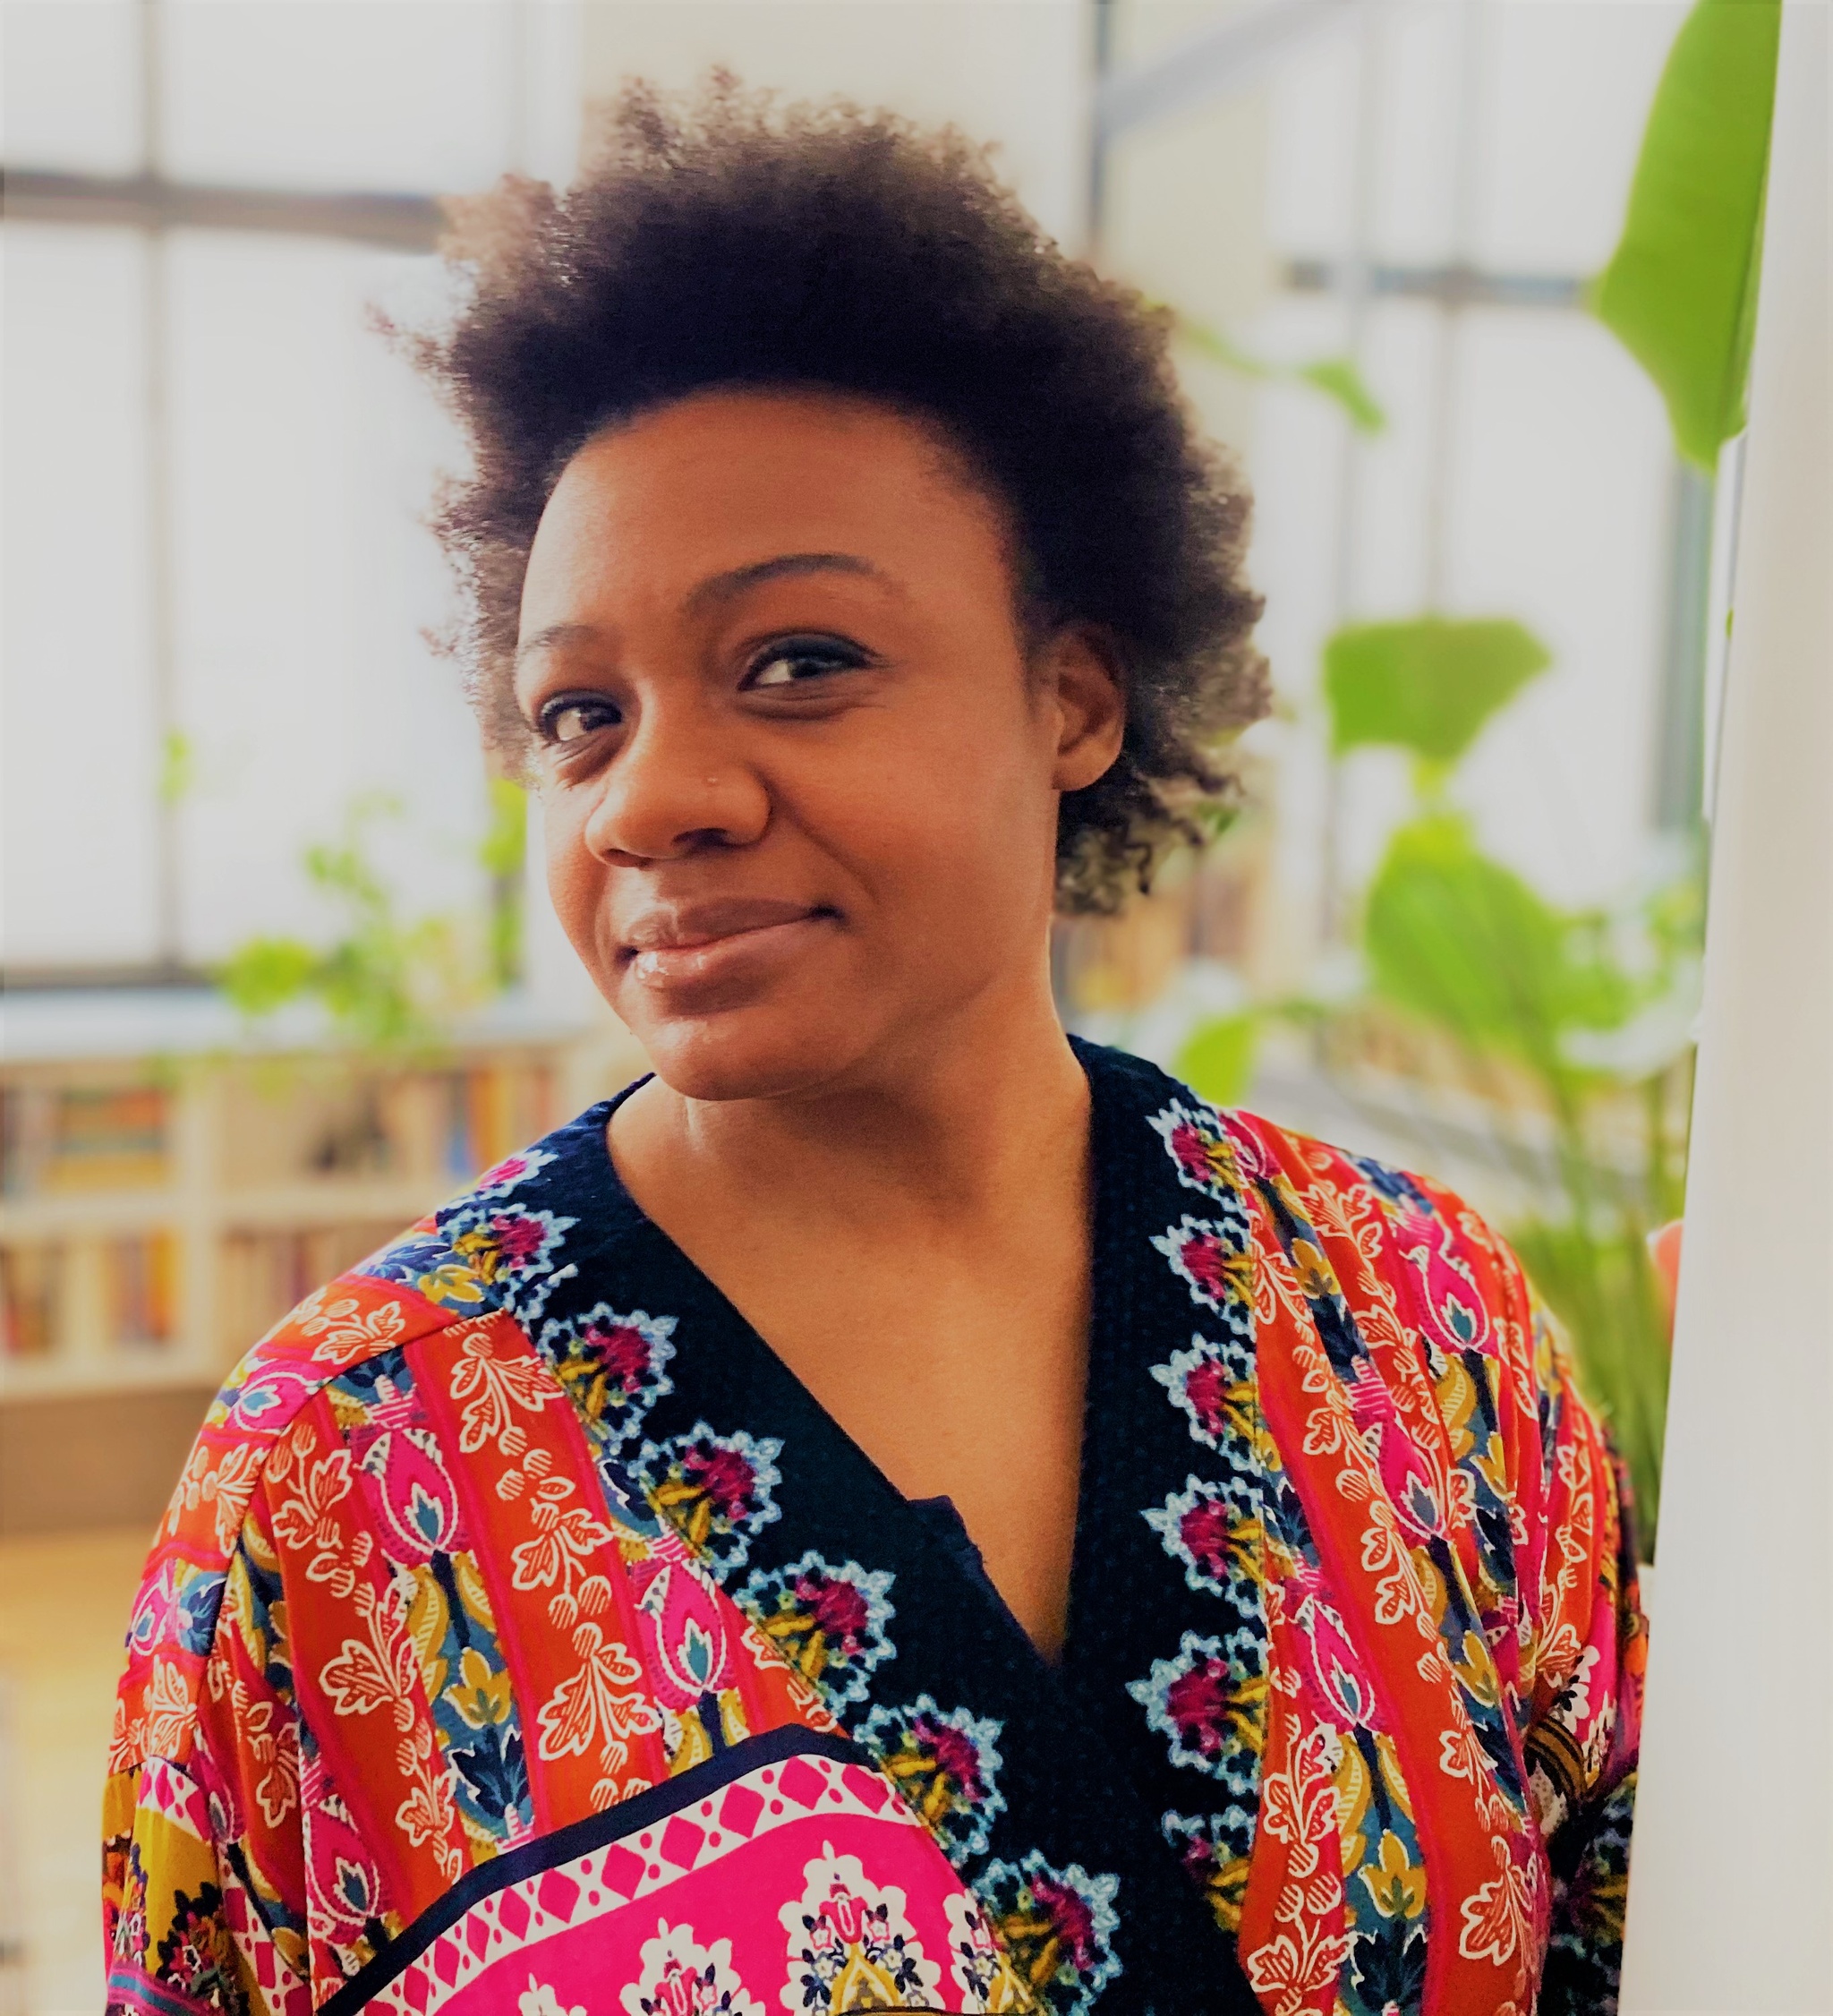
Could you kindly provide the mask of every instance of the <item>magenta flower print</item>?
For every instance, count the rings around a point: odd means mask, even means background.
[[[859,1730],[861,1740],[873,1751],[905,1800],[959,1867],[986,1849],[992,1821],[1006,1806],[997,1781],[1002,1761],[996,1745],[1002,1726],[997,1721],[976,1717],[967,1707],[945,1711],[926,1693],[907,1706],[876,1705]]]
[[[1177,1676],[1166,1689],[1166,1713],[1184,1743],[1207,1757],[1221,1748],[1229,1704],[1227,1664],[1217,1657],[1207,1657]]]
[[[800,1576],[792,1586],[797,1595],[810,1610],[818,1627],[842,1655],[859,1648],[870,1617],[863,1593],[850,1582],[819,1572]]]
[[[1194,1334],[1189,1348],[1174,1353],[1167,1363],[1152,1367],[1151,1377],[1166,1388],[1172,1402],[1189,1417],[1192,1439],[1212,1449],[1229,1454],[1236,1462],[1251,1468],[1258,1463],[1255,1445],[1257,1421],[1251,1329],[1246,1337],[1231,1336],[1220,1345]]]
[[[1223,1431],[1229,1383],[1225,1371],[1217,1358],[1207,1358],[1192,1367],[1185,1380],[1184,1390],[1194,1419],[1207,1435],[1218,1439]]]
[[[1083,2016],[1121,1967],[1112,1943],[1118,1926],[1119,1877],[1112,1875],[1092,1875],[1077,1863],[1056,1868],[1035,1849],[1019,1864],[994,1860],[974,1886],[1018,1976],[1048,1993],[1048,2007],[1059,2016]]]
[[[685,1453],[684,1465],[686,1474],[703,1491],[721,1516],[737,1518],[753,1507],[757,1485],[757,1469],[751,1458],[739,1448],[708,1442],[695,1445]]]
[[[1254,1260],[1243,1215],[1239,1225],[1185,1217],[1176,1226],[1151,1241],[1189,1289],[1193,1300],[1238,1324],[1251,1322]]]
[[[1237,1148],[1219,1114],[1206,1106],[1188,1107],[1181,1101],[1174,1101],[1147,1123],[1163,1140],[1181,1183],[1223,1203],[1238,1199],[1241,1186],[1241,1169]]]
[[[1222,1781],[1240,1798],[1253,1796],[1266,1685],[1263,1655],[1255,1632],[1246,1627],[1224,1639],[1184,1632],[1177,1657],[1155,1661],[1149,1679],[1130,1683],[1127,1692],[1146,1710],[1148,1725],[1166,1737],[1172,1764],[1192,1767]]]
[[[642,1310],[621,1313],[602,1302],[583,1314],[563,1320],[550,1320],[541,1331],[540,1345],[597,1440],[613,1448],[623,1447],[637,1433],[655,1400],[672,1390],[672,1380],[664,1369],[675,1355],[673,1316],[652,1317]]]
[[[718,1576],[742,1566],[756,1533],[780,1516],[774,1494],[780,1477],[775,1460],[782,1447],[777,1438],[752,1436],[741,1431],[720,1436],[703,1420],[686,1434],[661,1444],[645,1441],[634,1464],[654,1507],[670,1521]]]
[[[784,1568],[755,1573],[737,1597],[779,1653],[806,1679],[821,1686],[833,1704],[865,1700],[872,1670],[895,1653],[885,1629],[895,1612],[889,1598],[894,1577],[890,1571],[866,1569],[851,1561],[838,1566],[812,1551]]]
[[[1184,1564],[1188,1587],[1228,1598],[1243,1621],[1264,1625],[1263,1596],[1265,1538],[1260,1488],[1254,1475],[1238,1472],[1227,1486],[1189,1478],[1185,1491],[1172,1494],[1163,1507],[1147,1510],[1143,1516],[1162,1539],[1167,1553]]]
[[[1231,1536],[1231,1520],[1226,1502],[1219,1497],[1201,1499],[1184,1514],[1179,1523],[1179,1534],[1192,1560],[1215,1580],[1221,1580],[1228,1558]]]
[[[1035,1905],[1043,1912],[1078,1975],[1094,1964],[1097,1952],[1095,1914],[1091,1901],[1067,1881],[1040,1875],[1032,1879],[1031,1889]]]
[[[543,1309],[555,1286],[575,1273],[571,1265],[556,1269],[554,1257],[575,1221],[514,1204],[499,1205],[473,1197],[439,1215],[439,1228],[448,1241],[452,1260],[475,1282],[481,1281],[497,1301],[526,1327]]]
[[[627,1396],[636,1394],[655,1375],[657,1355],[649,1337],[632,1324],[624,1323],[586,1329],[582,1340],[597,1351],[609,1380]]]
[[[557,1157],[550,1150],[537,1148],[529,1148],[511,1155],[485,1172],[479,1179],[472,1194],[480,1200],[501,1197],[554,1162]]]

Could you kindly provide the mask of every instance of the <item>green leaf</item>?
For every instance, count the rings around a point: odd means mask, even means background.
[[[1709,472],[1724,442],[1743,429],[1780,21],[1780,0],[1698,0],[1671,48],[1647,124],[1620,243],[1592,290],[1592,308],[1649,372],[1664,396],[1681,453]]]
[[[1394,1004],[1440,1027],[1474,1052],[1514,1055],[1552,1083],[1564,1084],[1572,1075],[1561,1046],[1569,1030],[1616,1028],[1636,1007],[1635,987],[1606,957],[1591,918],[1569,917],[1553,908],[1518,876],[1479,852],[1463,819],[1441,814],[1418,820],[1396,832],[1367,898],[1364,950],[1376,991]]]
[[[1206,1100],[1217,1106],[1233,1106],[1245,1095],[1252,1075],[1258,1029],[1258,1017],[1249,1012],[1206,1021],[1190,1034],[1174,1061],[1174,1074]]]
[[[1358,431],[1372,436],[1380,433],[1386,425],[1386,414],[1373,396],[1352,360],[1345,357],[1322,359],[1298,367],[1292,375],[1336,400]]]
[[[247,941],[234,952],[217,975],[222,989],[240,1012],[252,1017],[265,1016],[314,990],[320,976],[320,955],[307,944],[289,938],[264,936]]]
[[[1248,350],[1215,329],[1178,314],[1174,324],[1179,337],[1198,352],[1224,368],[1258,380],[1306,383],[1340,406],[1358,432],[1377,435],[1386,426],[1386,414],[1368,387],[1352,358],[1331,357],[1296,365],[1276,363]]]
[[[1339,753],[1361,746],[1384,745],[1407,747],[1429,763],[1448,766],[1462,756],[1492,714],[1552,661],[1541,641],[1513,619],[1456,619],[1430,616],[1405,621],[1353,625],[1336,631],[1324,647],[1324,683],[1332,718],[1334,748]]]
[[[489,823],[478,850],[481,866],[493,877],[505,878],[520,876],[525,861],[528,811],[526,790],[512,780],[493,776],[488,782]]]
[[[195,748],[189,737],[178,729],[167,729],[161,741],[157,791],[160,803],[170,807],[179,806],[192,794],[197,785],[197,764]]]
[[[1644,1559],[1651,1559],[1658,1511],[1663,1437],[1669,1375],[1667,1321],[1647,1249],[1642,1223],[1631,1212],[1597,1233],[1574,1221],[1521,1220],[1508,1226],[1508,1236],[1528,1275],[1570,1336],[1582,1391],[1605,1414],[1616,1448],[1631,1470],[1635,1503],[1637,1539]]]

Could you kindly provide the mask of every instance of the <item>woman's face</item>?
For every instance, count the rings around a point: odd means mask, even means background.
[[[1053,899],[1058,795],[1096,781],[1119,751],[1120,696],[1102,654],[1080,632],[1066,631],[1027,658],[1002,516],[926,430],[883,407],[837,397],[734,392],[698,395],[594,439],[564,471],[536,533],[524,588],[516,693],[540,744],[550,887],[559,918],[601,990],[675,1090],[699,1099],[751,1098],[861,1085],[909,1066],[980,1010],[1033,996],[1041,982]]]

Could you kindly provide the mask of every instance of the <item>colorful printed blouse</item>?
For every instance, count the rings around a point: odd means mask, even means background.
[[[999,1597],[947,1501],[907,1501],[619,1184],[597,1106],[298,1307],[239,1366],[209,1414],[157,1539],[131,1626],[105,1809],[109,2009],[482,2016],[780,2016],[842,2010],[1496,2016],[1614,2008],[1644,1639],[1613,1458],[1508,1251],[1445,1190],[1202,1102],[1137,1059],[1081,1046],[1093,1089],[1096,1207],[1087,1432],[1066,1646],[1046,1665]]]

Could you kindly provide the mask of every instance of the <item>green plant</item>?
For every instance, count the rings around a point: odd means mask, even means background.
[[[1621,240],[1592,290],[1593,309],[1649,372],[1667,401],[1679,451],[1710,474],[1723,443],[1742,430],[1756,300],[1761,221],[1780,23],[1780,0],[1699,0],[1672,46],[1647,124]]]
[[[399,817],[400,807],[387,794],[370,794],[352,803],[339,840],[309,846],[302,860],[305,876],[337,914],[341,927],[329,944],[319,947],[293,937],[259,935],[238,947],[217,972],[218,986],[242,1013],[259,1020],[302,999],[318,1002],[337,1027],[361,1046],[379,1049],[436,1046],[452,1017],[507,983],[519,946],[520,909],[497,901],[485,919],[435,915],[407,920],[399,916],[393,893],[371,859],[372,830],[377,822]],[[522,793],[510,784],[492,793],[490,823],[478,853],[500,898],[502,883],[515,879],[524,823]],[[513,814],[504,793],[515,795]]]
[[[1213,328],[1181,314],[1173,315],[1176,336],[1197,353],[1238,374],[1263,381],[1280,381],[1306,384],[1337,404],[1357,431],[1369,436],[1381,432],[1386,425],[1385,413],[1369,389],[1352,359],[1336,355],[1291,365],[1277,363],[1252,353]]]

